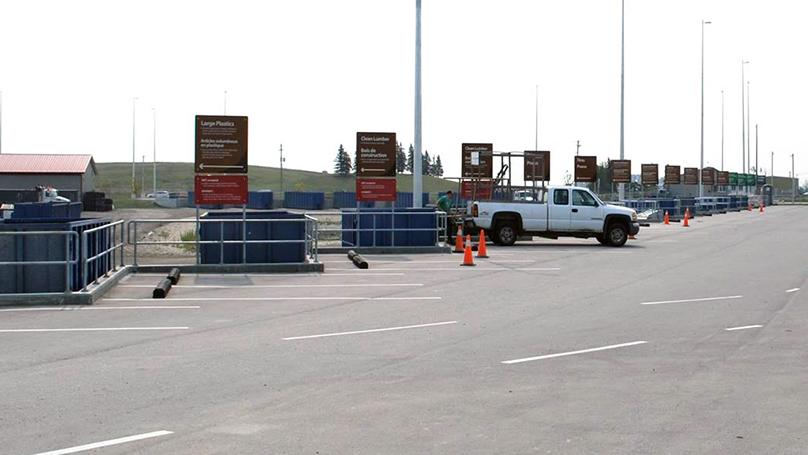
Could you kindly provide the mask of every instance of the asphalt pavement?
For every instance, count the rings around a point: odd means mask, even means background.
[[[622,248],[601,247],[595,240],[545,240],[489,249],[490,259],[478,259],[476,267],[460,267],[461,254],[369,256],[370,269],[358,270],[342,255],[325,255],[325,274],[185,276],[164,301],[149,298],[158,275],[132,275],[95,307],[0,307],[0,439],[3,453],[24,455],[99,454],[525,454],[808,454],[808,243],[808,208],[774,206],[765,210],[696,218],[689,227],[652,225]]]

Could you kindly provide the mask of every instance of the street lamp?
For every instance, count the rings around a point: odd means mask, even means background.
[[[721,128],[721,170],[724,171],[724,114],[724,92],[722,89],[721,94],[722,103]]]
[[[420,208],[422,205],[422,159],[421,155],[422,145],[422,117],[421,94],[421,0],[416,0],[416,31],[415,54],[415,89],[414,112],[414,142],[413,165],[413,208]]]
[[[625,5],[625,0],[621,0],[621,87],[620,110],[620,159],[624,160],[624,64],[625,60],[624,43],[624,31],[625,19],[624,15]],[[618,195],[620,201],[624,199],[624,183],[619,183]]]
[[[136,125],[135,117],[136,111],[136,102],[138,99],[138,97],[133,97],[133,117],[132,131],[133,129],[132,137],[133,141],[132,156],[132,180],[131,185],[132,193],[132,199],[136,199],[136,172],[135,168],[136,158],[136,151],[135,153],[136,145],[135,129]]]
[[[749,63],[749,61],[743,61],[743,59],[741,63],[742,71],[742,86],[741,84],[742,92],[742,156],[742,173],[746,173],[746,152],[745,148],[746,144],[746,122],[744,110],[745,102],[745,98],[744,85],[745,81],[744,70],[744,65]]]
[[[702,20],[702,41],[701,64],[701,147],[700,145],[701,153],[699,175],[699,197],[703,198],[703,187],[702,176],[704,164],[704,25],[711,24],[711,22]]]
[[[153,116],[153,194],[156,199],[156,180],[157,176],[156,165],[156,108],[152,108]]]

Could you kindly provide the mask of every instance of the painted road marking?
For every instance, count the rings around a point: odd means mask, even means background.
[[[40,311],[76,311],[99,310],[128,310],[151,309],[201,309],[201,306],[132,306],[110,307],[99,307],[95,306],[93,307],[46,307],[24,308],[0,309],[0,312]]]
[[[580,354],[626,347],[644,344],[648,341],[637,341],[635,342],[625,343],[601,347],[582,350],[540,356],[504,361],[500,363],[507,364],[514,364],[526,362],[560,357]]]
[[[170,298],[171,301],[217,301],[221,302],[240,301],[305,301],[310,300],[315,301],[326,300],[373,300],[377,301],[386,300],[441,300],[443,297],[363,297],[358,297],[255,297],[233,298],[211,298],[206,297],[198,298]],[[122,298],[102,299],[107,302],[117,301],[153,301],[153,299],[131,298],[133,299]]]
[[[4,329],[0,330],[0,333],[20,333],[43,332],[74,332],[97,331],[140,331],[163,330],[188,330],[190,327],[121,327],[117,328],[67,328],[45,329]]]
[[[519,268],[513,270],[522,271],[559,271],[562,269],[558,268]]]
[[[367,283],[365,284],[295,284],[273,285],[255,285],[251,284],[239,285],[176,285],[172,288],[262,288],[336,288],[359,287],[416,287],[423,286],[423,284],[387,284]],[[153,288],[153,285],[119,285],[120,288]]]
[[[741,330],[755,328],[760,328],[763,326],[761,325],[751,325],[747,326],[743,326],[739,327],[727,328],[724,330],[729,331]]]
[[[692,299],[680,300],[661,301],[653,302],[644,302],[640,305],[652,305],[674,303],[679,303],[696,302],[721,300],[738,299],[744,297],[740,295],[734,296],[717,297],[705,298]]]
[[[422,261],[399,261],[372,261],[373,263],[384,264],[433,264],[454,263],[459,262],[455,260]],[[535,259],[507,259],[509,260],[504,260],[486,261],[489,263],[524,263],[535,262]],[[325,262],[325,264],[344,264],[346,261],[331,261],[329,262]]]
[[[291,274],[243,274],[225,275],[197,274],[184,274],[181,276],[188,277],[215,278],[233,278],[256,277],[294,277],[298,278],[313,277],[346,276],[350,274],[330,273],[325,273],[313,273]],[[377,273],[367,272],[363,275],[372,276],[401,276],[405,274],[401,273]],[[137,273],[136,276],[141,277],[165,277],[165,274]],[[135,275],[131,275],[124,278],[126,280]]]
[[[443,322],[404,326],[387,328],[374,329],[355,331],[323,334],[283,338],[282,340],[286,341],[306,339],[338,336],[371,333],[392,331],[428,327],[446,325],[459,323],[457,321],[448,321]]]
[[[794,288],[790,289],[784,292],[788,293],[792,293],[800,290],[800,288]]]
[[[62,455],[75,453],[105,447],[152,438],[162,436],[173,434],[173,432],[171,431],[162,430],[153,432],[110,440],[62,449],[46,452],[39,453],[33,455]]]

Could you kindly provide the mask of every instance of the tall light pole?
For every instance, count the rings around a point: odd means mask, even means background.
[[[415,84],[414,117],[414,142],[413,165],[413,208],[420,208],[422,205],[422,161],[421,152],[422,142],[421,93],[421,0],[416,0],[416,31],[415,54]]]
[[[748,166],[745,172],[749,172],[751,165],[751,152],[750,141],[751,137],[750,118],[750,107],[751,103],[750,94],[749,87],[750,89],[749,81],[747,81],[747,92],[746,103],[747,113],[746,118],[747,124],[746,128],[748,132],[746,140],[748,141],[746,145],[747,149],[747,162]]]
[[[774,176],[773,165],[774,157],[774,153],[772,150],[771,155],[771,179],[770,186],[771,184],[773,188],[774,186]]]
[[[699,197],[703,198],[703,187],[702,176],[704,164],[704,26],[707,24],[711,24],[711,22],[702,20],[702,25],[701,29],[702,35],[701,70],[701,141],[700,148],[701,152],[700,157],[699,180]]]
[[[746,131],[745,106],[745,92],[744,86],[745,82],[744,69],[744,65],[749,63],[749,61],[743,61],[743,59],[741,63],[742,75],[742,86],[741,84],[742,92],[742,154],[742,173],[746,174],[746,152],[745,148],[746,144]]]
[[[157,177],[156,162],[156,108],[152,108],[153,116],[153,194],[156,199],[156,181]]]
[[[145,155],[142,155],[141,177],[141,192],[140,197],[144,197],[145,185]]]
[[[136,157],[136,135],[135,137],[136,129],[136,123],[135,119],[136,109],[136,102],[138,99],[138,97],[133,97],[133,113],[132,120],[133,118],[132,129],[132,146],[133,144],[132,153],[132,180],[131,185],[132,193],[132,199],[136,199],[136,173],[135,169]]]
[[[624,40],[625,16],[624,18],[625,0],[621,0],[621,87],[620,110],[620,159],[624,160],[624,65],[625,61]],[[620,200],[624,200],[624,183],[619,183],[619,192],[618,196]]]
[[[226,117],[227,101],[227,92],[225,89],[224,94],[224,114]]]
[[[758,124],[756,124],[756,131],[755,129],[756,135],[756,164],[755,168],[756,184],[757,186],[757,175],[759,174],[758,169],[758,147],[759,143],[758,138]]]
[[[722,97],[721,96],[722,101],[721,130],[721,170],[724,171],[724,114],[724,92],[722,89],[721,93]]]
[[[538,134],[538,85],[536,85],[535,104],[535,139],[534,150],[538,150],[537,140]]]
[[[282,144],[280,144],[280,193],[279,197],[283,197],[283,162],[284,164],[283,151]]]

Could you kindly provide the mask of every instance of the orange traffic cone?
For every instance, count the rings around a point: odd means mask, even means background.
[[[453,251],[456,253],[462,253],[464,252],[463,243],[462,237],[463,237],[462,227],[458,226],[456,237],[456,243],[455,248]]]
[[[464,257],[463,262],[459,265],[464,266],[475,266],[473,260],[473,256],[471,246],[471,242],[470,235],[467,235],[464,253]]]
[[[760,203],[759,208],[759,212],[764,212],[764,208],[763,203]]]
[[[689,209],[690,208],[686,209],[685,215],[683,221],[683,227],[689,227],[689,220],[690,216],[689,211]]]
[[[670,224],[670,220],[668,211],[665,211],[664,219],[664,223],[665,225],[669,225]]]
[[[752,206],[750,202],[748,205],[748,211],[752,211]]]
[[[477,256],[479,258],[488,258],[486,247],[486,243],[484,231],[481,228]]]

